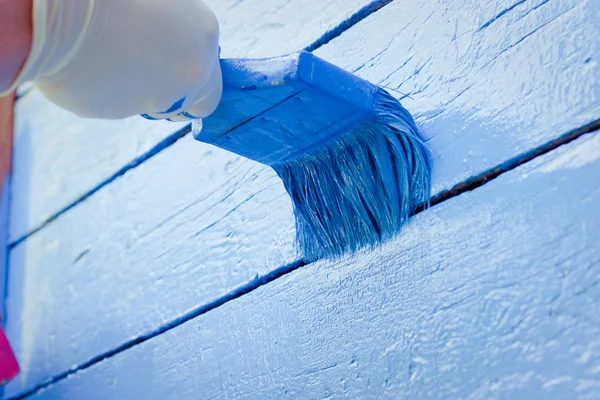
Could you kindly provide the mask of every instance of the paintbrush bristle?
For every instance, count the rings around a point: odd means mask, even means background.
[[[220,105],[214,113],[204,121],[204,130],[199,122],[195,122],[193,131],[196,139],[273,167],[282,179],[294,205],[298,244],[305,261],[309,262],[324,257],[334,257],[363,247],[376,245],[396,234],[409,216],[418,208],[429,204],[431,165],[429,154],[411,116],[398,101],[384,90],[307,52],[262,60],[240,59],[222,60],[224,90]]]
[[[427,206],[429,202],[431,174],[431,161],[429,153],[411,115],[404,109],[400,103],[383,89],[379,89],[375,94],[372,114],[357,126],[310,151],[272,166],[283,181],[286,189],[292,199],[295,213],[297,241],[305,261],[311,261],[325,257],[333,257],[368,246],[373,246],[397,234],[405,221],[419,206]]]

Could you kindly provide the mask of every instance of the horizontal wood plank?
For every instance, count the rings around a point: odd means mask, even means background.
[[[281,185],[271,170],[185,138],[114,182],[12,250],[9,304],[14,319],[9,322],[9,333],[15,341],[24,372],[10,390],[14,394],[151,331],[273,269],[296,259],[290,203]],[[435,175],[436,192],[506,161],[599,116],[596,54],[600,42],[599,27],[594,23],[599,11],[594,1],[572,3],[563,1],[527,2],[510,9],[513,2],[505,1],[487,4],[441,0],[437,2],[396,1],[360,23],[318,53],[390,88],[400,87],[404,78],[418,82],[420,76],[428,76],[422,97],[417,91],[403,101],[417,116],[436,158]],[[402,71],[408,51],[414,51],[413,59],[418,59],[422,50],[432,60],[413,70]],[[472,50],[456,53],[446,50],[458,42],[478,44]],[[461,40],[452,41],[458,23]],[[588,38],[583,45],[572,39],[579,36]],[[387,61],[375,62],[377,53]],[[525,29],[538,30],[526,37]],[[438,117],[422,110],[441,112]],[[522,38],[513,37],[514,32],[521,32]]]
[[[50,103],[34,88],[20,99],[17,109],[16,134],[14,158],[15,169],[13,217],[11,223],[11,241],[19,239],[102,183],[127,164],[147,152],[160,142],[186,125],[185,123],[151,122],[135,117],[117,121],[106,121],[78,118]],[[221,23],[221,35],[222,57],[265,57],[283,54],[299,50],[311,44],[326,32],[332,29],[373,0],[341,0],[322,2],[310,0],[297,0],[281,2],[276,0],[261,1],[208,0],[207,4],[215,11]]]
[[[126,164],[146,152],[163,139],[184,127],[185,123],[172,123],[164,121],[147,121],[139,117],[113,121],[78,118],[52,104],[38,91],[34,89],[17,102],[13,165],[13,197],[10,228],[11,242],[20,239],[104,181],[109,178]]]
[[[305,267],[135,347],[70,376],[31,398],[145,399],[390,398],[496,399],[503,398],[591,399],[597,395],[600,378],[600,320],[597,315],[600,302],[600,216],[596,209],[600,198],[600,133],[581,139],[506,174],[483,187],[442,204],[416,217],[400,237],[373,251],[335,262],[322,261]]]

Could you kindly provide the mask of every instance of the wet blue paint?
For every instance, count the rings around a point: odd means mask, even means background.
[[[334,256],[366,246],[375,245],[397,233],[405,220],[420,206],[429,204],[431,169],[430,157],[412,117],[397,100],[382,89],[306,52],[300,52],[271,59],[249,60],[224,60],[222,64],[224,87],[223,99],[215,113],[202,121],[202,125],[195,122],[193,132],[196,139],[216,146],[273,167],[281,178],[294,204],[297,240],[305,261]]]
[[[168,109],[162,112],[157,113],[160,114],[168,114],[173,112],[181,108],[183,105],[186,99],[186,95],[171,105]]]
[[[190,119],[198,119],[199,117],[193,115],[186,111],[184,111],[179,114],[180,115]]]
[[[141,114],[141,118],[142,117],[145,119],[152,121],[156,121],[160,120],[160,119],[149,116],[151,115],[145,114]]]

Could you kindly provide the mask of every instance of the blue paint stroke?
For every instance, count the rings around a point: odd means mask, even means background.
[[[186,97],[184,96],[169,107],[166,111],[160,112],[157,113],[159,114],[168,114],[173,112],[181,108],[186,99]]]

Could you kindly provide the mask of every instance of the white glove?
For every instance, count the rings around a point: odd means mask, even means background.
[[[8,92],[24,81],[33,81],[52,102],[82,117],[116,119],[143,113],[148,118],[179,120],[185,118],[202,118],[213,112],[219,103],[222,91],[218,41],[218,23],[212,11],[200,0],[33,0],[33,41],[29,58]]]

